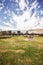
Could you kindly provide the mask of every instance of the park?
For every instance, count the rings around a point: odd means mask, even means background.
[[[40,36],[36,35],[32,38],[29,36],[28,38],[27,35],[15,35],[10,37],[5,38],[7,37],[3,38],[0,38],[0,65],[43,65],[43,36]]]

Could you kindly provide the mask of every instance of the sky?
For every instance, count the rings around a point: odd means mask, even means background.
[[[5,30],[27,30],[35,28],[43,28],[43,0],[0,0],[0,29]]]

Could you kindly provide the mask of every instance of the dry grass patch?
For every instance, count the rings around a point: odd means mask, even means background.
[[[7,51],[15,52],[15,50],[0,50],[0,52],[9,52]]]
[[[7,51],[18,53],[25,53],[25,50],[0,50],[0,52],[9,52]]]
[[[36,47],[38,50],[43,50],[43,44],[35,44],[34,47]],[[35,45],[36,45],[37,46],[35,46]]]
[[[31,65],[33,61],[31,58],[26,58],[26,62],[25,60],[26,64],[27,65]]]
[[[25,53],[25,50],[23,50],[19,49],[21,50],[17,50],[14,52],[19,53]]]
[[[27,62],[32,62],[32,59],[28,58],[26,58],[26,62],[29,63]]]
[[[36,46],[39,50],[42,49],[43,49],[43,44],[37,44]]]
[[[14,43],[15,41],[15,39],[11,38],[5,38],[7,39],[3,39],[3,41],[11,43]]]
[[[25,38],[26,41],[34,41],[34,38]]]

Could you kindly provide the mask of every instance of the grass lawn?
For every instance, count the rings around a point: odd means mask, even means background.
[[[32,40],[27,40],[26,37],[20,36],[15,36],[13,37],[4,39],[0,39],[0,65],[43,65],[43,37],[38,37],[38,36],[33,38]]]

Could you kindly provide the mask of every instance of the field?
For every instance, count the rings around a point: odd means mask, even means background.
[[[41,37],[38,36],[33,38],[34,39],[29,39],[29,41],[26,37],[22,36],[15,36],[13,37],[4,39],[0,39],[0,65],[43,65],[43,37],[39,36]]]

